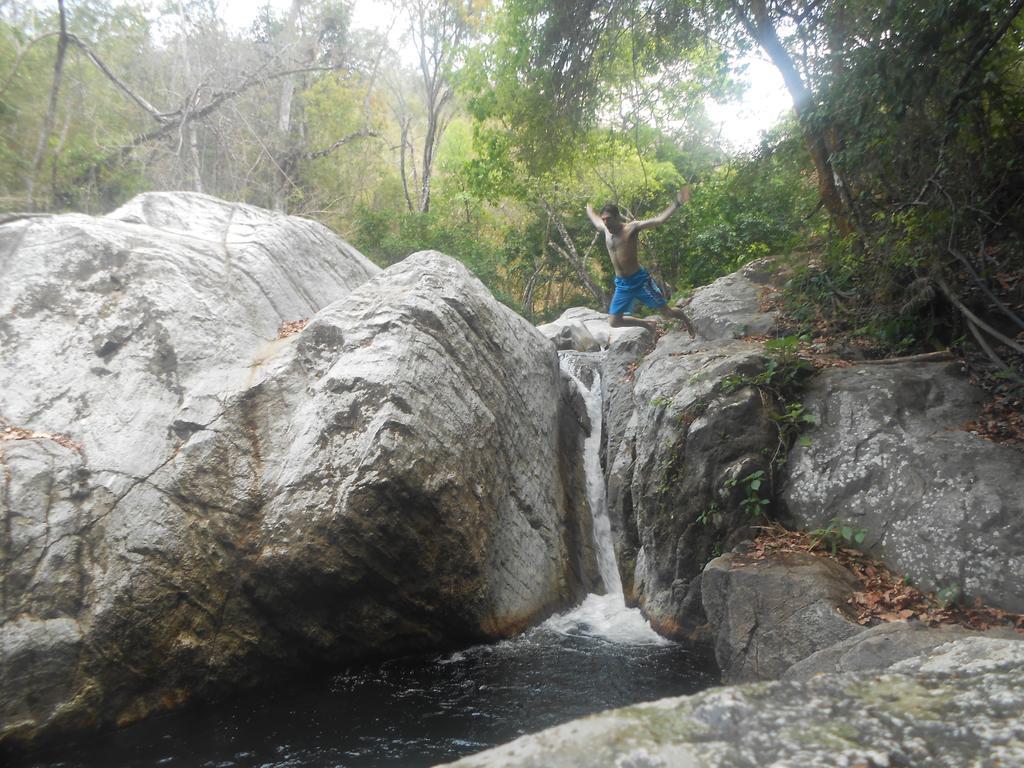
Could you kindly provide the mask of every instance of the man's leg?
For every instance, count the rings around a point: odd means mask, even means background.
[[[621,327],[642,327],[653,333],[657,334],[657,326],[655,322],[642,319],[620,313],[609,314],[609,325],[614,328]]]
[[[640,300],[653,310],[667,315],[682,322],[692,340],[696,335],[695,329],[689,318],[682,310],[669,306],[659,287],[652,277],[649,277],[637,295]]]
[[[682,322],[691,339],[696,338],[696,331],[695,327],[690,319],[683,310],[667,305],[660,310],[677,320]]]
[[[621,327],[644,327],[653,334],[657,334],[657,327],[655,323],[637,318],[627,314],[632,308],[635,303],[634,290],[620,283],[620,279],[616,277],[616,287],[610,303],[608,313],[610,326],[614,328]]]

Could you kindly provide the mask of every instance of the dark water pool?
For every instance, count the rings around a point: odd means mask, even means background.
[[[448,656],[407,658],[332,676],[316,686],[253,695],[224,704],[194,707],[185,713],[154,719],[69,749],[37,756],[20,764],[37,768],[112,768],[178,766],[193,768],[273,767],[278,768],[414,768],[446,762],[592,712],[658,698],[695,692],[715,683],[718,671],[680,646],[659,640],[639,619],[639,614],[615,605],[615,598],[591,596],[578,610],[549,622],[515,639],[490,646],[479,646]]]

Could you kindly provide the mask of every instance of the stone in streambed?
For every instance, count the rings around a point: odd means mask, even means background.
[[[788,680],[807,680],[817,674],[843,672],[882,672],[907,659],[927,655],[939,647],[958,640],[980,637],[984,634],[955,625],[930,626],[916,622],[900,622],[880,624],[814,653],[792,665],[782,677]],[[1024,641],[1024,637],[1008,627],[990,629],[983,635],[1019,641]]]
[[[724,682],[731,683],[778,679],[794,664],[815,652],[858,634],[865,629],[843,613],[846,601],[858,585],[851,572],[833,560],[808,554],[794,554],[757,560],[730,554],[712,560],[704,570],[701,582],[703,607],[713,632],[716,658]]]

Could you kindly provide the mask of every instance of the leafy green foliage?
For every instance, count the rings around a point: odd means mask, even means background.
[[[741,485],[745,494],[740,503],[741,508],[750,518],[765,517],[771,501],[769,497],[760,495],[762,487],[767,480],[765,470],[758,470],[741,479],[733,478],[725,483],[726,487],[733,488]]]
[[[947,345],[963,334],[970,320],[956,309],[956,300],[968,304],[976,314],[996,312],[997,274],[1015,274],[1022,268],[1021,243],[1024,238],[1024,200],[1019,193],[1024,177],[1024,70],[1021,53],[1024,34],[1020,3],[927,0],[911,4],[823,4],[815,24],[828,46],[827,55],[817,57],[814,83],[820,99],[808,116],[809,126],[833,136],[834,162],[844,175],[856,228],[853,236],[829,244],[819,263],[791,285],[790,304],[794,311],[871,341],[882,354],[900,354],[915,348]],[[993,360],[994,370],[1008,367]]]
[[[738,373],[727,376],[722,380],[721,391],[725,394],[730,394],[745,386],[753,386],[767,390],[784,401],[791,395],[813,371],[813,366],[798,354],[800,337],[790,335],[766,341],[764,346],[767,353],[764,368],[756,374]]]

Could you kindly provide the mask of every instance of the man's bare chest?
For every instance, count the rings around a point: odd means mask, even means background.
[[[605,231],[605,240],[607,249],[610,255],[614,256],[627,256],[636,254],[637,246],[637,240],[636,233],[625,228],[617,234],[607,230]]]

